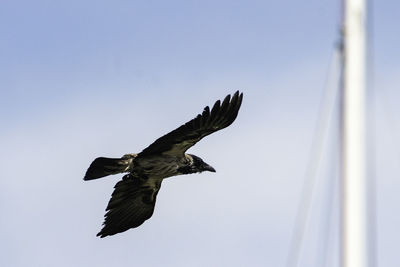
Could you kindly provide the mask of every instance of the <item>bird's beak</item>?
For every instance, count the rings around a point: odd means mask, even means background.
[[[205,163],[204,162],[203,169],[205,171],[216,172],[216,170],[211,166]]]

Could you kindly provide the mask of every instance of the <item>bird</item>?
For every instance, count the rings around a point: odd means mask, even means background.
[[[120,158],[114,158],[98,157],[91,163],[84,176],[84,181],[93,180],[114,174],[127,173],[116,184],[107,206],[102,229],[97,235],[101,238],[114,235],[140,226],[153,215],[157,195],[160,189],[162,181],[166,178],[179,175],[206,172],[217,172],[214,168],[195,155],[185,152],[203,138],[232,124],[237,117],[244,94],[237,91],[232,95],[227,95],[222,102],[218,99],[211,109],[207,105],[201,114],[172,131],[159,138],[139,153],[126,154]]]

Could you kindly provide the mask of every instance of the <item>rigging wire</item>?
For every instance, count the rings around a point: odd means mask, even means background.
[[[378,267],[377,248],[377,199],[376,161],[377,163],[376,150],[376,138],[377,134],[376,121],[377,112],[376,107],[375,75],[374,40],[374,4],[373,0],[367,0],[367,10],[368,14],[367,27],[367,82],[366,80],[367,88],[367,104],[369,108],[367,110],[369,119],[367,122],[367,188],[367,214],[368,218],[367,225],[368,234],[367,238],[368,246],[368,263],[369,267]]]
[[[297,214],[295,220],[286,267],[294,267],[299,265],[300,255],[302,248],[304,236],[308,223],[311,204],[314,193],[314,189],[318,171],[327,140],[327,131],[332,114],[333,109],[338,91],[338,86],[333,86],[329,87],[332,77],[332,73],[337,62],[340,62],[340,47],[335,47],[328,70],[327,76],[323,88],[323,95],[321,101],[320,101],[319,114],[311,146],[309,161],[306,168],[300,201]],[[338,84],[336,80],[334,84]]]
[[[337,220],[337,216],[335,217],[338,207],[338,199],[339,181],[338,164],[338,153],[337,148],[333,153],[333,157],[334,161],[330,164],[328,173],[331,174],[327,177],[328,183],[324,186],[328,187],[325,189],[327,192],[327,202],[325,210],[327,214],[323,221],[319,230],[320,244],[320,252],[317,258],[317,262],[316,266],[329,266],[329,251],[335,251],[330,249],[329,245],[333,246],[334,241],[332,238],[331,234],[334,229],[332,221]],[[332,147],[336,148],[337,144]]]
[[[339,229],[332,228],[333,221],[340,223],[339,208],[340,204],[338,194],[339,196],[340,180],[340,168],[339,167],[341,163],[340,159],[341,149],[340,151],[341,129],[340,125],[341,111],[340,106],[341,94],[341,86],[343,82],[343,71],[341,63],[339,64],[338,87],[338,93],[336,96],[334,108],[333,112],[334,120],[332,124],[335,130],[333,131],[333,138],[331,146],[333,151],[329,153],[333,156],[327,159],[330,163],[328,172],[329,176],[327,177],[328,181],[327,185],[327,206],[326,211],[327,215],[324,221],[321,225],[320,234],[321,249],[320,260],[316,266],[329,266],[329,244],[335,245],[334,242],[336,239],[331,239],[331,234],[333,230],[335,235]],[[342,43],[337,44],[341,54],[342,52]],[[324,230],[323,225],[327,225]],[[339,246],[336,251],[340,251]]]

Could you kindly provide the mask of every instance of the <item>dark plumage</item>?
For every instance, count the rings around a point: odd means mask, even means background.
[[[243,94],[238,91],[232,96],[228,95],[222,102],[218,100],[211,110],[207,105],[203,112],[190,121],[158,139],[139,154],[127,154],[120,158],[111,158],[99,157],[92,162],[85,175],[84,180],[91,180],[100,178],[111,174],[128,173],[115,185],[115,189],[106,209],[104,227],[97,235],[101,237],[112,235],[137,227],[152,216],[157,195],[163,179],[173,176],[208,171],[215,172],[214,168],[195,155],[185,154],[188,149],[207,135],[227,127],[235,120],[242,102]]]

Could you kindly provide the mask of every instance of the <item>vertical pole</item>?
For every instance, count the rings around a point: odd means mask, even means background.
[[[342,166],[343,178],[343,205],[342,224],[343,230],[342,249],[342,265],[345,267],[363,267],[367,266],[366,209],[366,167],[365,108],[365,59],[366,15],[365,0],[345,0],[344,32],[344,70],[343,115],[343,139],[343,162]]]

